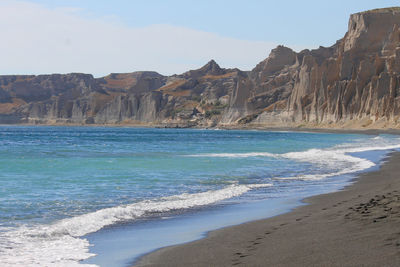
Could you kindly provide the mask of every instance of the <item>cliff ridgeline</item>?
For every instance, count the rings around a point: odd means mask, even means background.
[[[0,123],[67,124],[109,124],[192,127],[291,127],[400,128],[400,8],[388,8],[368,11],[351,15],[348,30],[344,37],[331,47],[323,47],[313,50],[304,50],[298,53],[282,45],[272,50],[268,58],[261,62],[251,71],[220,68],[213,59],[200,69],[188,71],[180,75],[164,76],[154,72],[139,72],[109,75],[101,78],[95,78],[91,75],[74,73],[69,74],[0,76]]]

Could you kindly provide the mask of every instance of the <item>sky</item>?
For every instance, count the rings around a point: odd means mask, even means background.
[[[400,1],[384,0],[338,0],[332,1],[310,0],[281,0],[277,1],[259,0],[98,0],[0,0],[0,74],[37,74],[78,72],[91,73],[97,78],[112,73],[152,70],[165,75],[177,74],[200,67],[213,58],[221,67],[251,70],[258,63],[267,57],[271,50],[278,45],[285,45],[297,51],[332,45],[346,33],[349,14],[376,8],[395,6],[400,6]]]

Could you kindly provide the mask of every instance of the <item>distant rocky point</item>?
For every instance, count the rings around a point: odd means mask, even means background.
[[[298,53],[282,45],[272,50],[268,58],[261,62],[252,71],[242,71],[238,69],[222,69],[213,59],[198,70],[191,70],[180,75],[164,76],[154,72],[114,73],[100,79],[88,74],[17,75],[0,76],[0,124],[79,124],[136,125],[170,127],[307,127],[350,128],[400,128],[400,7],[394,7],[363,12],[351,15],[347,32],[343,38],[330,47],[323,47],[313,50],[304,50]]]

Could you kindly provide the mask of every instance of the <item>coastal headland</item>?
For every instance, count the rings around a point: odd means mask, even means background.
[[[248,128],[265,127],[371,129],[400,128],[400,8],[394,7],[357,13],[350,16],[347,33],[332,46],[298,52],[281,45],[272,50],[269,56],[250,71],[221,68],[213,59],[201,68],[177,75],[167,76],[154,72],[113,73],[105,77],[95,78],[90,74],[77,73],[41,75],[0,75],[0,124],[88,125],[108,125],[162,127],[191,127],[204,128],[213,127]]]

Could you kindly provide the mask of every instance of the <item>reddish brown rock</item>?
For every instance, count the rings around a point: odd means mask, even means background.
[[[269,127],[276,126],[346,127],[399,127],[400,109],[400,8],[389,8],[368,11],[351,15],[348,30],[344,37],[331,47],[323,47],[313,50],[305,50],[298,53],[282,45],[272,50],[268,58],[258,64],[252,71],[244,72],[237,69],[222,69],[213,59],[200,69],[167,77],[154,72],[140,72],[121,74],[111,74],[105,77],[96,79],[91,75],[74,73],[62,75],[58,74],[33,76],[0,76],[0,123],[36,123],[51,124],[56,123],[95,124],[142,124],[190,127],[229,126],[244,125]]]

